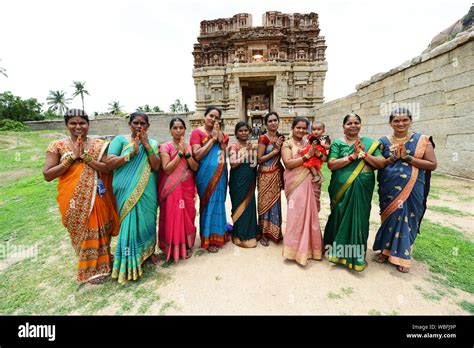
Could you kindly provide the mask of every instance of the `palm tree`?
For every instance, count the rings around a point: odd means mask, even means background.
[[[50,105],[49,110],[53,111],[60,115],[64,115],[65,113],[68,109],[67,104],[70,103],[71,99],[66,97],[66,93],[63,91],[54,91],[50,90],[47,99],[47,104]]]
[[[170,111],[174,113],[184,112],[183,111],[183,106],[180,101],[180,99],[176,99],[174,103],[170,105]]]
[[[6,69],[2,67],[0,67],[0,74],[6,76],[4,77],[8,77],[6,73]]]
[[[122,111],[122,106],[120,106],[120,102],[118,101],[114,101],[108,104],[110,109],[108,111],[112,114],[117,115],[121,113]]]
[[[75,81],[73,81],[73,86],[75,89],[74,93],[72,95],[73,99],[74,98],[79,95],[81,96],[82,104],[82,110],[85,111],[84,106],[84,94],[90,95],[88,91],[85,88],[85,82]]]

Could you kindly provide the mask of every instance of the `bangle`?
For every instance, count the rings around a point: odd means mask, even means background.
[[[188,152],[185,156],[186,160],[187,159],[191,157],[191,153]]]
[[[347,158],[349,162],[353,162],[355,159],[352,155],[352,154],[348,156],[347,157]]]
[[[74,160],[71,155],[69,155],[64,158],[64,159],[61,163],[64,167],[69,168],[74,162]]]
[[[360,159],[364,159],[366,158],[368,154],[365,152],[360,152],[357,157]]]
[[[85,153],[83,157],[84,163],[87,164],[88,164],[93,161],[93,157],[87,153]]]
[[[154,149],[150,146],[150,147],[145,148],[145,149],[147,153],[147,155],[154,155],[156,153]]]
[[[403,161],[404,161],[408,163],[412,163],[413,159],[413,156],[409,155],[407,155],[403,157]]]
[[[125,162],[129,162],[132,157],[131,152],[129,152],[124,155]]]
[[[304,154],[306,155],[302,156],[303,162],[305,162],[309,160],[308,154]]]
[[[178,155],[181,159],[184,155],[180,150],[178,153]]]

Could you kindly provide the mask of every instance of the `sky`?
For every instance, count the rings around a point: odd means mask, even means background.
[[[85,81],[90,96],[85,96],[85,110],[90,114],[107,111],[109,102],[118,101],[125,111],[131,112],[141,105],[159,106],[166,111],[177,98],[188,105],[192,111],[195,107],[195,89],[192,77],[193,61],[192,50],[199,34],[200,21],[231,17],[238,13],[252,13],[254,27],[261,25],[262,15],[267,11],[279,11],[285,13],[318,13],[321,35],[325,36],[327,48],[326,55],[328,66],[324,89],[325,101],[330,101],[354,93],[356,85],[381,72],[385,72],[420,54],[428,45],[433,37],[466,14],[471,6],[472,0],[433,0],[429,1],[395,0],[300,0],[296,1],[280,0],[257,1],[253,0],[110,0],[0,0],[0,67],[5,68],[8,78],[0,75],[0,92],[9,91],[23,98],[34,97],[44,104],[50,90],[64,90],[70,97],[73,92],[72,81]],[[68,107],[82,107],[78,96]]]

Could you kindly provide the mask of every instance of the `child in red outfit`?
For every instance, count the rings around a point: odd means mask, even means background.
[[[311,127],[311,132],[308,136],[309,143],[303,152],[303,155],[307,154],[312,145],[313,142],[317,141],[316,149],[322,154],[327,155],[327,151],[330,147],[330,140],[328,136],[323,136],[325,126],[323,122],[315,121]],[[309,168],[313,176],[312,182],[322,183],[324,180],[323,176],[321,172],[322,163],[322,159],[317,157],[314,155],[307,161],[302,164],[306,167]]]

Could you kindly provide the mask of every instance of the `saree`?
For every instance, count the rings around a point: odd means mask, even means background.
[[[167,262],[172,258],[176,263],[180,258],[185,259],[187,250],[191,249],[194,245],[196,234],[196,228],[194,224],[196,214],[195,201],[196,190],[194,174],[187,164],[187,160],[183,157],[172,173],[168,175],[161,169],[159,173],[159,178],[158,195],[160,210],[159,219],[158,246],[165,253]],[[169,154],[170,160],[174,160],[178,154],[178,149],[170,142],[160,145],[160,152]],[[188,144],[187,152],[192,153],[191,147]]]
[[[251,163],[241,163],[238,167],[230,169],[230,174],[229,187],[232,206],[232,215],[233,223],[232,240],[235,245],[246,248],[256,247],[258,230],[256,210],[255,190],[256,186],[256,166],[251,167]],[[240,153],[243,157],[248,149],[238,149],[237,145],[232,145],[229,149],[229,153],[233,149],[236,153]]]
[[[308,259],[322,260],[322,237],[319,219],[321,184],[312,181],[312,176],[309,169],[301,165],[301,166],[291,169],[286,169],[284,173],[284,188],[288,203],[286,231],[283,240],[283,257],[290,260],[294,260],[299,264],[303,266],[307,264]],[[292,159],[303,157],[303,152],[305,145],[300,148],[291,141],[286,141],[283,146],[290,149],[292,154]]]
[[[419,169],[406,162],[400,160],[386,166],[383,170],[379,170],[377,178],[379,186],[379,190],[381,218],[381,224],[375,239],[373,249],[382,251],[388,258],[389,262],[398,266],[409,268],[411,264],[412,248],[419,230],[422,218],[426,209],[426,201],[430,187],[426,185],[425,174],[432,172]],[[423,158],[427,145],[432,141],[431,137],[415,132],[405,144],[406,152],[416,158]],[[391,143],[387,137],[382,137],[380,141],[383,148],[382,153],[385,158],[389,157]]]
[[[375,175],[372,169],[364,172],[364,167],[368,166],[361,158],[356,160],[342,168],[332,172],[329,188],[329,194],[331,202],[331,212],[325,228],[324,239],[324,245],[328,246],[328,260],[334,263],[342,264],[356,271],[363,271],[366,266],[365,258],[367,247],[367,241],[369,233],[369,222],[371,206],[371,202],[375,184]],[[336,139],[331,146],[328,160],[342,158],[353,153],[354,143],[350,146],[341,139]],[[362,136],[361,141],[366,152],[374,156],[381,157],[379,142]]]
[[[119,228],[119,221],[115,199],[112,193],[112,179],[111,175],[99,173],[84,163],[75,162],[65,173],[58,178],[58,192],[57,199],[63,224],[68,231],[70,235],[72,245],[78,258],[77,281],[83,283],[96,279],[103,278],[111,274],[112,267],[111,262],[110,246],[111,236],[116,236]],[[62,159],[73,152],[68,142],[63,140],[58,140],[50,143],[46,151],[59,155]],[[100,161],[109,144],[99,139],[90,139],[91,143],[88,152],[96,161]],[[99,194],[98,186],[101,181],[106,191]]]
[[[227,186],[227,169],[225,157],[218,143],[214,143],[208,153],[199,162],[199,168],[196,174],[196,185],[200,201],[200,226],[201,248],[208,249],[210,245],[223,246],[227,241],[227,223],[225,205]],[[208,135],[200,129],[194,129],[191,134],[190,141],[191,146],[197,144],[202,146],[209,141]],[[227,144],[229,137],[225,136]]]
[[[283,238],[281,227],[282,222],[281,205],[281,191],[283,187],[283,167],[281,163],[281,155],[280,153],[258,166],[258,178],[257,182],[258,196],[258,221],[261,234],[277,243]],[[261,135],[257,143],[265,145],[265,149],[264,156],[273,150],[273,145],[267,135]]]
[[[112,274],[112,278],[117,279],[119,283],[124,283],[129,280],[137,280],[142,274],[143,270],[142,263],[155,252],[156,240],[156,220],[158,204],[157,197],[157,173],[152,170],[144,147],[140,144],[138,153],[122,166],[114,170],[113,189],[117,202],[120,219],[120,230],[117,243]],[[133,144],[125,136],[119,135],[110,143],[109,154],[122,156],[129,152],[133,151]],[[158,145],[157,141],[150,139],[150,144],[155,151]]]

